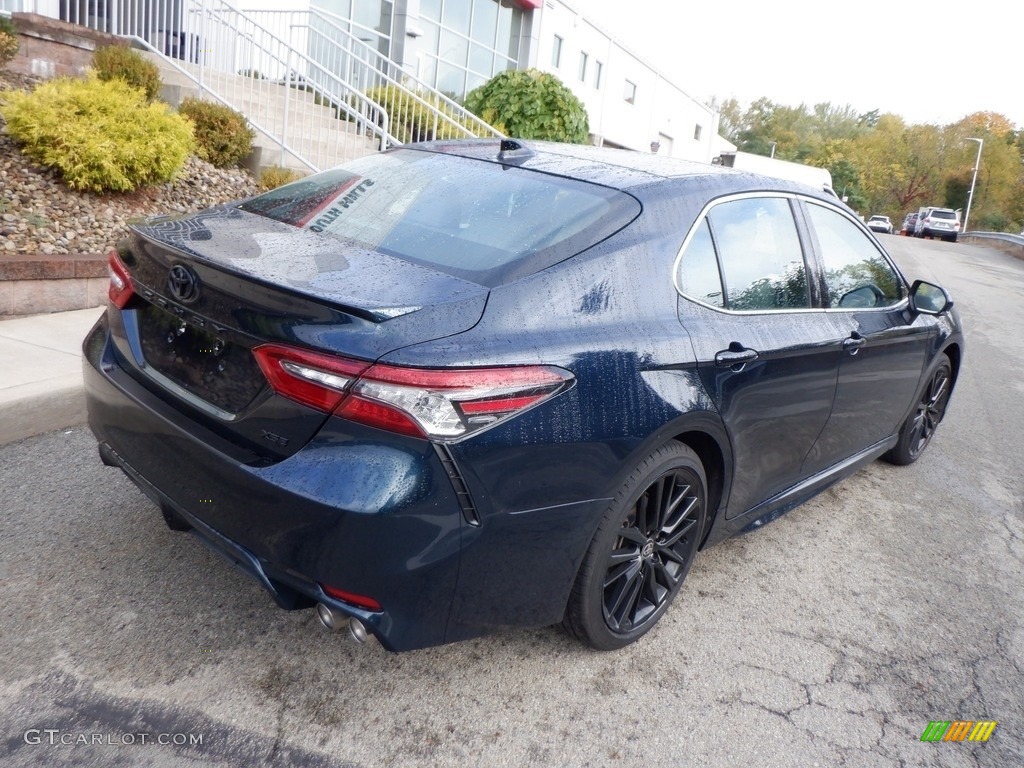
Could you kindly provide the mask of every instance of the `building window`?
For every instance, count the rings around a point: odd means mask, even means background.
[[[553,39],[551,59],[551,64],[556,69],[560,67],[560,62],[562,49],[563,39],[557,35],[554,35]]]
[[[694,140],[700,141],[702,132],[702,126],[696,123],[694,133]]]
[[[603,64],[599,61],[595,61],[595,71],[594,86],[596,89],[600,89],[602,84]]]
[[[628,103],[635,104],[637,85],[629,80],[625,80],[624,91],[624,100]]]
[[[588,63],[588,54],[585,52],[581,52],[579,63],[579,80],[585,83]]]
[[[510,2],[474,2],[466,0],[421,0],[418,26],[423,33],[418,42],[421,79],[455,99],[463,99],[468,91],[485,82],[499,72],[516,68],[520,54],[520,42],[524,12],[521,7]],[[390,9],[391,0],[359,0],[353,4],[385,2]],[[331,0],[330,2],[350,4],[354,0]],[[319,5],[326,5],[328,0],[320,0]]]

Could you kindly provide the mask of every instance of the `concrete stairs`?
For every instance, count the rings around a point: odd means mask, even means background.
[[[234,109],[245,115],[256,133],[253,155],[245,165],[257,175],[262,167],[281,166],[311,174],[310,164],[320,171],[380,150],[380,141],[347,119],[339,119],[334,108],[317,103],[315,94],[294,87],[289,88],[279,82],[205,68],[201,74],[205,93],[201,93],[199,65],[175,60],[174,64],[153,52],[144,52],[159,68],[164,86],[160,98],[176,107],[187,96],[218,101],[209,94],[215,94]],[[282,138],[287,148],[282,152]]]

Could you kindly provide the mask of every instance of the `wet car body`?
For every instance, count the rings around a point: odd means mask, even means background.
[[[500,627],[549,625],[562,620],[605,512],[645,458],[670,441],[698,456],[706,476],[706,509],[697,539],[701,547],[766,523],[892,449],[943,353],[959,368],[963,341],[955,311],[914,313],[904,281],[902,300],[885,309],[725,312],[681,294],[672,274],[710,202],[767,194],[791,208],[809,269],[811,304],[819,304],[821,266],[804,207],[810,203],[851,219],[834,197],[786,181],[627,153],[537,144],[500,151],[496,142],[469,142],[401,150],[488,164],[485,170],[572,179],[616,191],[605,234],[580,252],[552,252],[525,268],[520,261],[476,279],[351,245],[230,205],[188,217],[140,224],[121,254],[132,291],[123,308],[115,301],[84,343],[89,419],[105,462],[123,469],[162,509],[171,527],[188,529],[259,581],[285,609],[321,605],[359,620],[390,650],[405,650],[469,638]],[[262,346],[344,357],[394,372],[529,368],[561,377],[545,400],[461,438],[427,439],[347,418],[341,405],[327,413],[274,391],[254,368],[252,350]],[[188,269],[202,292],[189,303],[173,291],[174,268]],[[315,279],[301,280],[286,266],[299,254]],[[234,392],[240,379],[253,391]]]

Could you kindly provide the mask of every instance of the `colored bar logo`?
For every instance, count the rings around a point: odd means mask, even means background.
[[[927,742],[950,741],[960,742],[964,741],[987,742],[997,725],[997,721],[930,721],[919,739]]]

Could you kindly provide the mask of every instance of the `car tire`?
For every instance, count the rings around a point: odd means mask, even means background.
[[[598,650],[616,650],[636,641],[657,623],[678,592],[694,560],[704,527],[707,510],[707,484],[704,469],[695,452],[681,443],[672,440],[648,455],[627,478],[606,510],[586,554],[571,592],[563,624],[579,640]]]
[[[916,461],[927,447],[944,415],[951,392],[952,380],[952,367],[948,356],[942,355],[940,361],[930,374],[914,408],[900,428],[896,445],[882,456],[883,460],[896,465],[908,465]]]

